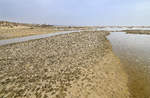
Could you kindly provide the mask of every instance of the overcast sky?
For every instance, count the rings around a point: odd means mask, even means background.
[[[0,20],[7,20],[19,22],[42,23],[44,23],[58,25],[150,25],[150,0],[0,0]]]

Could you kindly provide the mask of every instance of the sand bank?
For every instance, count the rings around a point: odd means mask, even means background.
[[[98,32],[76,32],[71,34],[61,35],[43,39],[36,40],[20,43],[3,46],[0,47],[0,97],[13,98],[11,97],[39,98],[129,98],[130,94],[127,85],[128,77],[123,68],[119,60],[113,53],[111,49],[111,46],[109,42],[105,37],[110,33],[102,31]]]

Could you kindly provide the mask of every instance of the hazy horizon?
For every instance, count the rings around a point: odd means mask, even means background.
[[[150,7],[150,1],[148,0],[123,0],[73,0],[24,0],[0,0],[0,20],[29,23],[47,24],[56,25],[82,25],[92,26],[105,25],[146,25],[144,26],[150,25],[150,23],[148,20],[150,16],[150,11],[149,13]]]

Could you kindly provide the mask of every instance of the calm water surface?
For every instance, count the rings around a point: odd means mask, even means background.
[[[113,32],[108,36],[107,37],[108,39],[112,45],[113,52],[119,57],[121,61],[124,65],[125,72],[128,74],[128,86],[133,98],[150,98],[150,35],[136,34],[127,34],[124,32]]]
[[[139,64],[150,65],[150,35],[134,34],[127,34],[124,32],[113,32],[106,38],[108,38],[112,45],[113,50],[117,56],[118,56],[123,60],[129,60],[127,61],[135,63]]]

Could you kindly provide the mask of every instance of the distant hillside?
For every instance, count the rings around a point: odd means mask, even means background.
[[[11,28],[19,26],[32,27],[52,27],[54,25],[42,24],[34,24],[20,23],[12,22],[4,21],[0,21],[0,27],[10,27]]]
[[[8,27],[21,26],[32,26],[32,24],[28,24],[20,23],[12,22],[4,21],[0,21],[0,26],[3,27]]]

